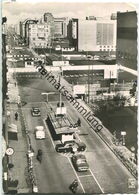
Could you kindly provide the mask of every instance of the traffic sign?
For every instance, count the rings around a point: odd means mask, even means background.
[[[131,148],[132,153],[133,152],[135,151],[135,147],[133,145]]]
[[[8,156],[12,155],[14,153],[14,149],[12,147],[8,147],[10,148],[7,148],[6,153]]]
[[[121,131],[121,135],[124,136],[126,135],[126,132],[125,131]]]

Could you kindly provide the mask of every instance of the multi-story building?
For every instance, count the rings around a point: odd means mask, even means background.
[[[66,38],[67,36],[67,32],[68,18],[64,17],[60,18],[54,18],[54,38]]]
[[[95,20],[79,20],[78,37],[78,49],[81,51],[116,51],[116,22],[115,20],[105,19],[97,19]]]
[[[25,24],[26,20],[24,21],[20,21],[19,25],[20,27],[20,35],[22,39],[25,39]]]
[[[20,25],[19,24],[15,24],[14,28],[15,26],[15,31],[17,35],[20,35]]]
[[[29,27],[29,47],[34,48],[45,48],[50,47],[51,43],[51,36],[50,25],[46,23],[38,23],[36,24],[30,24]]]
[[[21,22],[20,23],[20,36],[22,39],[25,44],[26,42],[26,45],[29,45],[29,25],[32,24],[37,24],[38,22],[38,20],[31,19],[27,19]]]
[[[137,70],[137,14],[134,10],[134,12],[126,12],[122,13],[118,12],[117,15],[117,57],[117,63],[132,69]]]
[[[74,47],[76,51],[77,49],[78,51],[78,19],[74,18],[73,18],[70,20],[69,21],[67,28],[67,36],[69,40],[70,47]]]
[[[49,13],[44,13],[43,18],[43,22],[49,24],[50,26],[50,30],[51,36],[53,39],[55,30],[54,22],[54,18],[52,14],[48,12]]]

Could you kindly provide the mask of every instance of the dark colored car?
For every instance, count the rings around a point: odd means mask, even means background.
[[[58,144],[57,144],[55,148],[57,152],[66,152],[64,153],[68,152],[72,152],[72,146],[67,144],[68,145]]]
[[[32,117],[33,116],[41,116],[40,109],[37,107],[33,107],[31,110]]]
[[[74,168],[75,166],[76,171],[80,172],[87,171],[89,168],[89,166],[86,159],[85,155],[81,154],[76,154],[77,155],[73,155],[71,158]]]
[[[71,141],[67,141],[63,144],[57,144],[55,148],[57,152],[73,152],[76,147],[77,152],[78,151],[85,151],[86,147],[86,145],[82,142],[76,142],[73,140]]]

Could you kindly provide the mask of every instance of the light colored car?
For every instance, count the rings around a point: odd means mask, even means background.
[[[43,126],[36,126],[35,129],[35,138],[38,139],[45,139],[46,138],[45,131]]]

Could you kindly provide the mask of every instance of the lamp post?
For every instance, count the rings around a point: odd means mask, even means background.
[[[121,131],[122,140],[122,144],[124,147],[125,143],[125,139],[126,133],[125,131]]]

